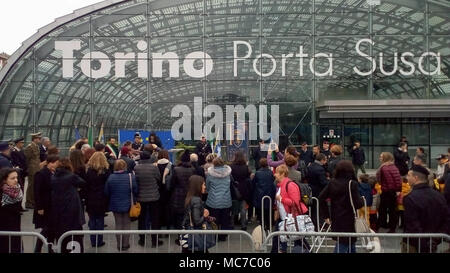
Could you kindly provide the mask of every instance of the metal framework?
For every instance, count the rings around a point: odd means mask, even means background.
[[[27,134],[40,129],[62,147],[68,147],[73,140],[73,129],[77,125],[83,133],[90,124],[97,127],[104,123],[107,136],[119,128],[151,128],[169,129],[173,121],[170,117],[171,106],[181,103],[193,106],[193,96],[202,97],[205,105],[212,103],[228,104],[227,95],[232,94],[241,99],[242,103],[282,104],[281,115],[296,116],[300,122],[293,126],[280,125],[285,134],[292,136],[302,121],[315,125],[317,121],[315,106],[325,91],[343,89],[364,91],[362,99],[435,99],[448,98],[450,94],[450,5],[444,1],[402,0],[381,1],[380,6],[369,6],[365,0],[136,0],[128,1],[108,0],[74,12],[41,29],[32,37],[11,57],[10,62],[0,73],[0,139]],[[214,72],[204,79],[194,80],[183,75],[179,78],[152,78],[150,66],[148,79],[137,79],[137,61],[127,65],[127,79],[116,79],[113,74],[103,79],[93,80],[83,75],[76,63],[74,78],[67,80],[62,77],[60,54],[54,48],[54,41],[78,39],[83,40],[81,52],[99,50],[111,56],[116,52],[127,52],[133,50],[137,41],[146,40],[149,45],[149,61],[152,52],[174,51],[181,57],[192,51],[208,52],[215,60]],[[304,77],[298,77],[298,62],[288,59],[286,66],[287,76],[283,78],[278,70],[272,77],[260,78],[247,66],[241,67],[239,78],[233,79],[232,40],[248,40],[253,46],[254,54],[269,53],[280,59],[282,53],[296,53],[301,44],[310,55],[319,52],[333,52],[334,66],[339,68],[333,76],[323,79],[307,73]],[[356,40],[370,37],[376,44],[369,50],[375,57],[380,52],[389,57],[396,51],[411,51],[417,56],[426,51],[440,52],[442,56],[441,76],[425,76],[418,73],[406,78],[397,73],[388,79],[376,73],[369,77],[355,76],[352,72],[353,66],[365,67],[368,62],[352,52]],[[326,69],[327,63],[316,61],[314,66],[320,71]],[[385,69],[389,71],[393,58],[386,58]],[[260,70],[268,69],[270,62],[260,62]],[[429,69],[434,63],[427,61]],[[313,143],[316,133],[313,129]]]

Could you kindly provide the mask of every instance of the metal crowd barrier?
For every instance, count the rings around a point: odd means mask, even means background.
[[[325,232],[311,232],[307,233],[297,232],[275,232],[268,235],[262,247],[266,252],[270,252],[272,238],[276,236],[296,236],[297,241],[288,240],[288,248],[291,252],[295,252],[295,247],[308,250],[303,252],[328,253],[333,252],[337,242],[344,244],[349,244],[351,238],[356,238],[355,248],[357,252],[368,253],[448,253],[450,250],[450,236],[447,234],[428,234],[388,233],[347,233]],[[325,245],[321,244],[320,251],[315,251],[311,246],[317,237],[323,237]],[[370,242],[365,245],[362,244],[362,238],[369,238]],[[280,242],[277,249],[280,250]]]
[[[269,199],[270,204],[273,204],[272,202],[272,198],[269,196],[264,196],[261,201],[261,219],[263,231],[264,231],[264,222],[264,201],[265,199]],[[272,231],[273,221],[273,216],[272,205],[271,205],[269,209],[269,233],[273,232]],[[262,233],[265,234],[265,232]],[[264,238],[265,240],[265,237]]]
[[[39,233],[35,232],[20,232],[0,231],[0,246],[1,252],[6,253],[33,253],[37,241],[40,240],[43,244],[43,248],[46,248],[48,245],[46,238]],[[27,241],[26,243],[27,247],[25,247],[24,241],[23,237],[31,237],[31,244]],[[31,245],[31,249],[27,248]],[[5,241],[5,237],[7,237]]]
[[[83,247],[85,252],[92,253],[106,253],[115,252],[152,253],[180,253],[183,249],[182,245],[177,245],[173,240],[180,239],[180,235],[193,234],[210,235],[214,235],[216,245],[208,249],[209,253],[255,253],[255,244],[250,234],[245,231],[237,230],[100,230],[80,230],[78,231],[70,231],[65,233],[58,239],[57,248],[57,252],[79,253]],[[91,247],[90,235],[94,235],[98,243],[98,236],[103,235],[103,240],[106,246],[98,247]],[[130,246],[129,251],[123,249],[122,240],[126,236],[130,236],[129,241]],[[163,241],[163,245],[159,246],[158,244],[152,245],[151,235],[156,236],[156,242]],[[144,240],[143,245],[138,245],[139,237],[135,235],[144,235]],[[228,236],[226,241],[221,242],[218,235]],[[83,246],[80,245],[79,237],[83,235]],[[188,252],[194,252],[194,248]],[[244,244],[243,240],[248,242]],[[202,251],[206,250],[203,247]],[[63,245],[66,241],[68,243]]]

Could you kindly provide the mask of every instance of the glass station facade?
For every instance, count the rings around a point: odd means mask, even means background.
[[[92,125],[96,136],[103,122],[106,136],[116,136],[118,129],[170,130],[176,118],[171,118],[171,109],[178,104],[184,104],[193,109],[194,97],[202,97],[204,105],[251,104],[280,105],[280,134],[297,146],[303,141],[320,144],[332,129],[338,137],[332,141],[346,146],[355,138],[360,139],[369,159],[369,168],[376,168],[380,151],[391,151],[402,135],[407,135],[412,155],[415,147],[421,146],[426,149],[430,159],[441,153],[445,153],[450,144],[450,112],[444,108],[450,104],[450,6],[447,1],[403,0],[390,1],[340,0],[142,0],[126,1],[108,0],[58,19],[53,25],[39,31],[38,36],[15,53],[0,74],[0,138],[5,140],[39,131],[64,150],[75,142],[75,126],[84,136]],[[368,101],[379,100],[442,101],[442,111],[407,114],[362,115],[358,114],[332,116],[322,115],[320,106],[326,101],[344,101],[349,100]],[[192,77],[186,70],[186,56],[193,52],[206,52],[215,65],[209,73],[205,68],[203,77]],[[74,50],[71,58],[64,57],[61,50],[54,48],[57,41],[80,41],[80,49]],[[356,51],[355,45],[362,39],[370,39],[372,44],[366,42],[359,48],[376,62],[376,69],[369,75],[359,75],[354,68],[358,67],[360,71],[370,71],[374,63]],[[90,64],[92,74],[109,62],[111,67],[104,76],[97,78],[82,71],[82,60]],[[236,63],[235,56],[244,57],[250,48],[242,45],[236,49],[236,41],[245,41],[253,51],[248,58]],[[124,53],[126,63],[124,75],[117,74],[120,69],[116,53]],[[70,78],[63,75],[63,61],[70,61],[74,73]],[[201,71],[207,60],[193,59],[193,68]],[[408,56],[409,64],[401,60],[400,55],[405,52],[412,53]],[[319,53],[326,53],[330,57],[318,57],[311,62],[312,56]],[[155,73],[157,64],[162,64],[162,74]],[[423,55],[424,51],[438,53],[439,59],[432,55]],[[89,52],[103,52],[99,57],[90,56]],[[320,76],[328,71],[331,61],[333,66],[332,73]],[[147,44],[143,51],[138,48],[139,42]],[[301,53],[305,55],[302,66],[298,57]],[[399,74],[400,69],[412,72],[407,75]],[[134,53],[137,58],[132,58],[126,53]],[[431,160],[433,168],[436,162]]]

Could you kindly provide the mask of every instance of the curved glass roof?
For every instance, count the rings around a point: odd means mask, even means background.
[[[311,103],[327,99],[431,99],[450,98],[450,5],[445,1],[402,0],[382,1],[380,5],[369,6],[367,0],[262,0],[141,0],[125,1],[109,0],[76,11],[72,14],[59,18],[32,37],[14,54],[0,74],[0,139],[42,131],[62,147],[68,147],[74,140],[73,128],[77,125],[83,134],[91,123],[98,128],[104,122],[106,135],[112,134],[119,128],[170,129],[174,119],[170,118],[171,107],[180,103],[193,107],[194,97],[203,97],[204,104],[249,103],[280,104],[280,114],[301,118],[314,109]],[[353,73],[353,66],[368,67],[368,61],[355,53],[355,43],[362,38],[371,38],[376,44],[370,49],[374,57],[384,53],[384,70],[393,70],[393,52],[412,52],[414,64],[423,52],[439,52],[441,56],[440,75],[427,76],[416,71],[412,76],[385,76],[377,70],[372,76],[364,77]],[[141,40],[148,42],[149,75],[147,79],[138,77],[137,61],[127,63],[125,79],[114,77],[115,65],[107,77],[94,79],[85,76],[80,70],[80,59],[89,51],[102,51],[112,58],[116,52],[138,52],[136,45]],[[272,76],[262,78],[255,73],[250,61],[238,66],[239,77],[233,77],[233,43],[236,39],[249,42],[253,50],[253,57],[261,53],[270,54],[277,60],[278,68]],[[293,58],[286,61],[286,76],[281,75],[281,55],[299,52],[299,46],[303,46],[304,53],[310,55],[321,52],[333,53],[334,72],[332,76],[318,78],[305,68],[304,76],[299,76],[299,62]],[[185,56],[194,51],[207,52],[215,62],[213,72],[205,78],[195,79],[187,76],[183,69],[182,61]],[[164,65],[162,78],[152,77],[152,55],[156,53],[175,52],[180,58],[180,78],[169,78],[169,66]],[[55,50],[55,41],[66,41],[81,40],[81,49],[74,54],[74,77],[69,79],[62,77],[61,51]],[[317,71],[327,71],[328,62],[319,59],[315,63]],[[272,63],[266,59],[257,64],[262,71],[269,71]],[[435,58],[425,58],[425,64],[432,72],[436,67]],[[98,61],[92,61],[93,69],[99,68]],[[289,133],[293,126],[285,126]]]

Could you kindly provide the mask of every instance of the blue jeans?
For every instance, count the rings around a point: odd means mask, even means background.
[[[104,230],[104,217],[103,215],[99,216],[89,215],[89,220],[88,225],[90,230]],[[94,247],[98,245],[99,244],[103,243],[103,235],[91,235],[90,238],[92,247]]]
[[[349,248],[349,244],[348,243],[344,243],[338,242],[340,243],[336,243],[336,247],[335,248],[334,253],[356,253],[356,250],[355,243],[351,243]]]

